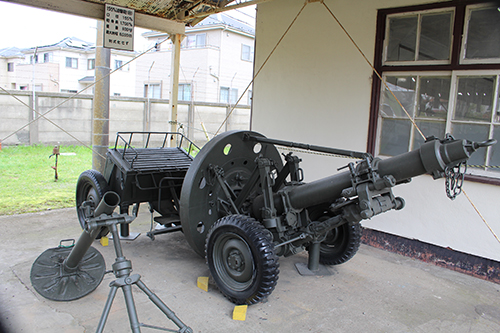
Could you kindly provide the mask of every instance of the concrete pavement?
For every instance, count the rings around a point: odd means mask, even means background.
[[[196,286],[197,277],[209,275],[205,261],[192,251],[182,233],[159,235],[154,242],[145,235],[150,226],[149,212],[142,213],[131,225],[131,231],[143,233],[134,242],[122,241],[124,255],[132,261],[134,272],[142,275],[142,281],[168,305],[182,321],[197,332],[427,332],[500,332],[500,285],[489,282],[377,249],[362,245],[355,257],[346,264],[329,268],[333,276],[305,277],[297,273],[294,263],[307,263],[306,253],[280,259],[280,276],[277,287],[266,302],[250,306],[245,321],[234,321],[231,317],[234,306],[221,295],[212,283],[207,293]],[[37,294],[30,282],[30,269],[35,259],[46,249],[58,246],[60,240],[79,237],[81,232],[74,208],[31,214],[0,217],[0,320],[8,332],[94,332],[96,328],[109,291],[109,283],[116,278],[108,273],[97,289],[88,296],[69,302],[50,301]],[[134,296],[140,322],[177,329],[149,300],[140,290],[134,287]],[[122,293],[118,291],[104,332],[131,332]],[[113,245],[103,247],[96,241],[94,245],[104,256],[108,271],[115,258]],[[153,332],[144,327],[142,332]]]

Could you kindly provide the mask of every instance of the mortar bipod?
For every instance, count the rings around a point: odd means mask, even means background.
[[[143,283],[139,274],[130,275],[132,268],[131,261],[124,257],[117,228],[117,224],[128,223],[132,222],[134,218],[127,219],[128,215],[115,213],[110,216],[102,216],[90,219],[87,227],[91,230],[101,230],[99,228],[108,227],[113,237],[113,242],[116,256],[115,261],[112,266],[116,280],[110,283],[110,291],[101,316],[96,332],[103,332],[108,316],[118,288],[122,289],[124,296],[132,332],[136,333],[140,331],[140,326],[144,327],[166,331],[184,333],[193,333],[192,329],[184,324],[166,304]],[[145,293],[149,298],[170,320],[176,324],[179,330],[175,331],[161,327],[145,324],[139,322],[132,292],[132,285],[135,285]]]

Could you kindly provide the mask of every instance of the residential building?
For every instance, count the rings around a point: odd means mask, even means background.
[[[254,38],[254,27],[224,14],[216,14],[202,21],[195,26],[186,29],[186,36],[182,42],[180,65],[179,92],[178,97],[180,101],[200,101],[216,103],[235,104],[241,98],[240,104],[249,106],[251,97],[251,88],[248,88],[252,80],[253,68]],[[151,51],[137,59],[137,81],[135,93],[137,97],[169,98],[172,44],[168,38],[168,34],[150,31],[142,34],[149,42],[150,47],[157,46]]]
[[[9,48],[0,51],[0,60],[5,63],[0,71],[0,83],[4,89],[23,90],[33,90],[38,91],[76,93],[88,87],[94,80],[95,58],[95,45],[74,37],[68,37],[57,43],[50,45],[39,46],[25,49]],[[117,96],[132,96],[134,92],[135,74],[135,66],[134,62],[127,63],[135,57],[135,52],[112,50],[111,55],[111,71],[125,65],[111,76],[110,94]],[[92,94],[92,88],[83,93]]]
[[[13,47],[9,47],[0,50],[0,86],[6,89],[17,89],[15,81],[15,71],[17,66],[24,61],[24,54],[21,53],[19,48]]]
[[[178,97],[180,101],[199,101],[234,105],[241,98],[239,105],[251,105],[251,84],[253,74],[254,28],[250,25],[225,14],[215,14],[204,20],[194,27],[186,28],[186,35],[182,43],[180,68],[179,93]],[[0,60],[4,63],[0,72],[0,83],[4,89],[31,90],[34,84],[35,91],[76,93],[94,83],[95,54],[95,45],[74,37],[69,37],[55,44],[22,49],[12,48],[0,50]],[[168,34],[151,31],[143,34],[152,50],[129,63],[137,54],[133,52],[111,50],[111,71],[126,63],[128,64],[111,75],[110,95],[169,99],[172,45]],[[93,93],[91,88],[86,93]]]

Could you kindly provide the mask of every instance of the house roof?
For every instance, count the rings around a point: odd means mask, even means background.
[[[83,40],[76,37],[67,37],[62,40],[56,43],[42,46],[38,46],[38,48],[57,48],[72,49],[84,51],[89,50],[91,50],[95,48],[94,44]],[[21,50],[25,52],[33,50],[35,48],[33,47],[30,48],[26,48]]]
[[[78,80],[81,83],[94,83],[95,79],[95,77],[93,76],[86,76]]]
[[[255,35],[255,29],[248,24],[242,21],[236,19],[226,14],[222,13],[211,15],[207,18],[199,23],[198,23],[196,27],[204,27],[214,25],[220,25],[229,26],[233,28],[250,34]]]
[[[7,58],[24,57],[24,55],[19,48],[13,47],[10,47],[6,48],[0,49],[0,57],[3,58]]]

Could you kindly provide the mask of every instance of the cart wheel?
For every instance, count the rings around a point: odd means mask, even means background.
[[[85,229],[87,219],[94,217],[93,212],[98,205],[103,196],[109,189],[108,183],[107,182],[102,174],[95,170],[85,170],[79,177],[76,188],[76,205],[78,218],[82,229]],[[104,236],[110,231],[107,228],[103,227],[96,238],[99,239]],[[91,204],[92,210],[81,205],[86,202]]]
[[[269,234],[263,226],[254,219],[243,215],[230,215],[220,219],[214,224],[209,232],[206,243],[206,258],[211,273],[222,294],[232,302],[236,304],[254,304],[264,299],[272,293],[278,280],[279,268],[278,258],[275,254]]]

